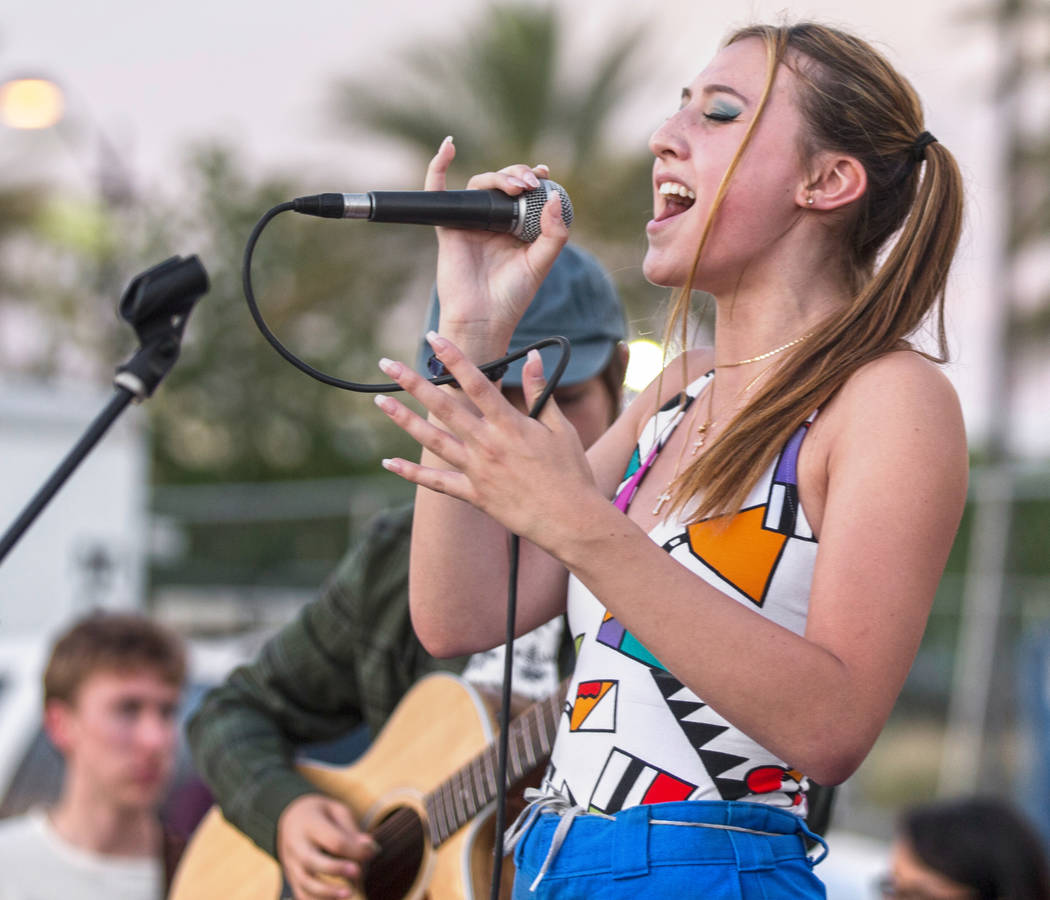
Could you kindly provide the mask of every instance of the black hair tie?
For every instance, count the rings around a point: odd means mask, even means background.
[[[927,131],[922,131],[916,138],[910,147],[910,158],[913,163],[917,164],[925,159],[925,148],[932,143],[937,142],[937,138]]]

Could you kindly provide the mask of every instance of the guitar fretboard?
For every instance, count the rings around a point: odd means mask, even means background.
[[[456,772],[441,785],[425,797],[431,844],[437,847],[497,797],[498,759],[498,746],[494,743]],[[563,689],[549,697],[535,703],[509,723],[508,732],[507,788],[511,787],[540,764],[550,753],[557,728],[562,702]]]

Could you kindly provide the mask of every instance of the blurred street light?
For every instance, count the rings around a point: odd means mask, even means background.
[[[74,156],[83,162],[84,131],[93,148],[92,182],[98,198],[107,210],[116,210],[131,205],[135,194],[129,170],[107,134],[84,113],[84,104],[73,104],[74,114],[70,114],[67,93],[54,79],[38,74],[10,78],[0,83],[0,123],[17,130],[30,131],[52,130],[73,152]]]
[[[23,77],[9,80],[0,85],[0,121],[9,127],[21,130],[35,130],[49,128],[58,123],[63,116],[65,106],[63,93],[59,86],[49,79],[34,77]]]

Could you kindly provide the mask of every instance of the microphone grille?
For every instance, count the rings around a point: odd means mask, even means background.
[[[563,187],[552,180],[541,179],[539,188],[528,191],[521,195],[525,203],[524,215],[514,233],[521,241],[533,243],[541,234],[540,223],[542,209],[553,192],[557,192],[560,196],[563,222],[567,228],[571,227],[574,213],[571,200]]]

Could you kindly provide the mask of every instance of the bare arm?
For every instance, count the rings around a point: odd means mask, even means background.
[[[826,784],[841,781],[861,762],[885,721],[910,666],[962,510],[966,480],[965,442],[958,404],[945,378],[911,353],[882,358],[855,375],[822,416],[826,443],[826,496],[806,634],[797,635],[761,617],[684,569],[609,503],[593,476],[555,439],[556,421],[532,423],[549,429],[517,433],[503,444],[488,432],[505,430],[497,417],[482,426],[451,410],[446,423],[456,438],[431,426],[410,424],[410,432],[446,460],[455,473],[407,467],[400,472],[419,484],[436,486],[479,507],[534,542],[574,573],[668,668],[736,726],[782,758]],[[443,358],[484,414],[487,402],[482,386],[452,349]]]
[[[505,637],[505,604],[508,576],[508,532],[504,527],[470,505],[433,490],[417,491],[413,529],[410,583],[414,627],[428,650],[438,657],[497,646]],[[441,299],[440,333],[457,343],[468,359],[478,364],[504,355],[514,328],[567,238],[556,200],[544,210],[542,222],[543,237],[528,246],[509,236],[439,229],[438,292]],[[529,574],[531,588],[523,592],[519,618],[519,633],[550,619],[564,608],[565,567],[524,540],[521,549],[521,569]],[[547,176],[546,168],[517,166],[473,177],[467,186],[473,189],[498,188],[513,195],[538,185],[537,176]],[[445,190],[447,169],[455,153],[451,141],[445,141],[428,167],[425,186],[429,190]],[[421,464],[436,470],[448,467],[448,463],[424,448]],[[440,428],[442,409],[431,407],[431,421]],[[445,387],[450,402],[464,399],[460,391]],[[501,399],[494,386],[489,393]]]
[[[566,540],[565,563],[671,671],[731,722],[774,753],[823,783],[834,784],[846,778],[864,758],[885,722],[914,658],[965,500],[967,462],[962,422],[954,392],[940,374],[913,354],[898,354],[872,364],[853,378],[828,411],[827,492],[805,635],[797,635],[759,616],[684,570],[629,522],[602,513],[597,505],[580,510],[580,516],[602,516],[601,525],[583,530],[584,540]],[[667,628],[667,622],[683,623],[685,627]]]
[[[403,460],[387,460],[386,467],[413,480],[422,472],[414,520],[410,600],[415,630],[428,649],[437,655],[453,655],[494,646],[504,641],[508,571],[507,536],[544,530],[550,516],[557,516],[557,501],[582,484],[612,510],[609,501],[635,440],[637,402],[585,453],[574,428],[551,399],[537,421],[522,417],[475,368],[468,377],[474,382],[470,401],[433,387],[398,363],[397,368],[385,370],[431,407],[431,417],[427,423],[390,398],[376,402],[401,426],[439,451],[425,453],[419,465]],[[551,444],[566,461],[564,466],[530,484],[529,523],[501,522],[481,508],[459,499],[465,478],[456,466],[467,446],[482,447],[483,455],[500,456],[506,465],[518,469],[525,465],[539,474]],[[522,540],[518,584],[517,634],[524,633],[565,610],[567,571],[559,557],[529,540]],[[534,399],[543,389],[542,365],[537,355],[524,368],[526,396]],[[505,483],[510,492],[520,491],[520,482]],[[460,351],[446,346],[442,358]],[[499,475],[489,489],[499,493]]]

